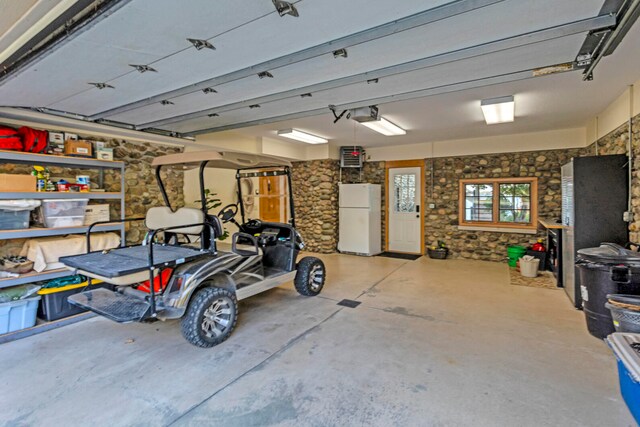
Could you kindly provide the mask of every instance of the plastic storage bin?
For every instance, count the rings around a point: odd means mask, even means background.
[[[89,199],[69,199],[65,200],[51,199],[46,199],[42,201],[42,216],[45,226],[49,228],[55,228],[80,226],[84,225],[85,211]]]
[[[52,321],[78,314],[88,310],[69,304],[68,297],[81,292],[86,288],[87,282],[66,286],[58,288],[47,288],[41,289],[38,293],[42,298],[42,302],[38,309],[37,316],[43,320]],[[107,288],[113,290],[114,286],[106,283],[98,283],[87,289]]]
[[[0,334],[3,334],[16,331],[34,326],[36,322],[36,314],[41,296],[37,296],[21,300],[12,301],[4,303],[0,303]]]
[[[605,305],[606,308],[610,310],[611,315],[616,332],[640,333],[640,296],[634,295],[609,294],[607,297],[608,301]]]
[[[20,199],[18,200],[4,200],[0,201],[0,230],[7,230],[24,229],[29,228],[30,211],[40,206],[40,201],[28,199]]]
[[[610,311],[605,305],[609,294],[621,294],[636,295],[640,294],[640,253],[627,250],[617,244],[607,243],[602,243],[599,247],[580,249],[578,253],[577,265],[580,276],[581,292],[584,312],[588,330],[594,336],[601,339],[616,331]]]
[[[620,333],[614,333],[607,338],[607,343],[615,354],[618,364],[619,381],[621,393],[631,413],[637,422],[640,424],[640,334]]]
[[[30,210],[15,211],[3,209],[0,209],[0,230],[6,230],[25,229],[29,227]]]

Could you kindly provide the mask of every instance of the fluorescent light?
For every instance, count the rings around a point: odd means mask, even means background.
[[[514,121],[515,111],[515,105],[514,96],[507,96],[504,97],[482,100],[481,105],[485,120],[488,125],[501,123],[512,122]]]
[[[406,134],[406,131],[389,121],[382,117],[377,120],[373,121],[361,122],[361,124],[373,130],[386,136],[391,136],[402,135]]]
[[[328,140],[324,138],[294,129],[286,129],[284,130],[280,130],[276,133],[280,136],[300,141],[311,144],[317,144],[328,143]]]

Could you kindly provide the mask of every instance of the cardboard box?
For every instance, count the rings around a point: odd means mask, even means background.
[[[79,140],[78,135],[73,133],[69,133],[65,132],[64,135],[64,140],[71,140],[75,141]]]
[[[32,192],[36,191],[36,177],[31,175],[5,174],[0,174],[0,191],[5,192]]]
[[[106,160],[113,161],[113,148],[106,148],[102,147],[104,148],[99,148],[97,151],[96,158],[100,160]]]
[[[85,214],[84,225],[90,225],[96,222],[105,221],[110,221],[110,208],[108,204],[100,204],[98,205],[87,205],[85,209]]]
[[[93,157],[93,146],[91,141],[81,140],[66,140],[65,145],[64,154],[68,156],[83,157]]]

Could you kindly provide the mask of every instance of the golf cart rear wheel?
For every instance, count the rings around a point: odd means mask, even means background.
[[[296,289],[301,295],[310,296],[318,295],[321,291],[325,283],[326,271],[324,264],[321,260],[315,257],[305,257],[297,264],[297,270],[294,282]]]
[[[185,339],[196,346],[205,348],[212,347],[223,342],[229,337],[236,325],[238,308],[235,294],[226,289],[213,287],[207,287],[200,290],[192,297],[188,308],[181,322],[181,330]]]

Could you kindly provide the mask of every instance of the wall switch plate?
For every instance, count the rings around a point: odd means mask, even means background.
[[[633,214],[634,213],[627,211],[623,213],[623,221],[628,222],[632,222],[633,220]]]
[[[430,203],[429,206],[430,209],[435,209],[436,207],[437,206],[433,203]]]

